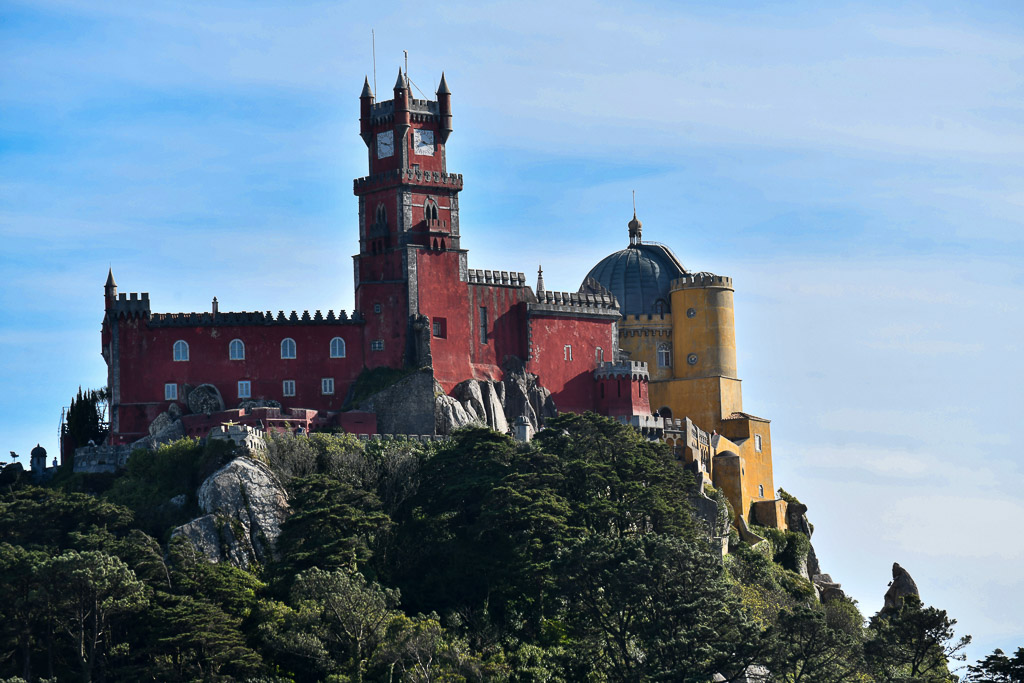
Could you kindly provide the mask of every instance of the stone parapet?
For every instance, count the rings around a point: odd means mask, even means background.
[[[733,290],[733,281],[731,277],[717,275],[707,272],[699,272],[697,273],[687,273],[682,277],[673,280],[671,284],[671,290],[702,288],[719,288]]]
[[[469,284],[480,284],[495,285],[515,287],[526,287],[526,281],[524,273],[518,272],[492,270],[468,269],[467,274]]]
[[[421,186],[430,186],[461,191],[463,187],[463,179],[461,174],[453,174],[435,171],[426,171],[419,169],[392,169],[354,180],[353,190],[357,195],[380,188],[391,187],[397,183]]]
[[[150,314],[150,304],[149,293],[144,292],[140,294],[134,293],[122,293],[113,301],[110,312],[117,316],[130,317],[148,317]]]
[[[633,381],[649,381],[649,372],[647,363],[640,361],[628,361],[610,362],[602,362],[594,371],[594,375],[596,380],[627,378]]]
[[[91,474],[100,473],[112,473],[124,469],[132,451],[132,445],[102,445],[81,447],[75,450],[74,461],[74,472]]]
[[[148,323],[150,327],[198,327],[252,325],[295,325],[299,324],[312,325],[334,324],[338,325],[365,324],[365,319],[360,312],[354,310],[350,317],[345,310],[340,310],[336,316],[333,310],[329,310],[326,316],[318,309],[312,316],[307,309],[300,316],[295,310],[286,316],[284,311],[279,311],[276,317],[270,312],[255,312],[195,313],[159,313],[151,315]]]

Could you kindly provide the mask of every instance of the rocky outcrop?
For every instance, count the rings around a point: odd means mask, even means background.
[[[795,500],[788,502],[786,510],[786,523],[789,530],[795,532],[805,534],[809,539],[812,535],[813,531],[806,514],[808,509],[806,505]]]
[[[820,601],[824,603],[829,601],[838,599],[845,600],[847,596],[841,588],[841,584],[833,581],[830,575],[826,574],[817,574],[813,576],[812,583],[818,592]]]
[[[206,514],[174,530],[171,537],[184,536],[212,562],[226,561],[241,567],[248,567],[255,563],[266,564],[273,556],[275,543],[280,533],[280,527],[289,512],[286,492],[268,467],[247,457],[237,457],[205,480],[198,490],[198,500],[200,507]]]
[[[184,437],[185,433],[180,419],[181,411],[177,404],[172,403],[168,410],[159,414],[151,423],[148,429],[149,435],[131,443],[131,450],[140,449],[155,450],[159,445],[173,442]]]
[[[208,415],[225,410],[225,403],[218,389],[213,384],[202,384],[195,387],[185,386],[185,402],[190,412],[194,414],[203,414]]]
[[[909,573],[898,564],[894,562],[892,569],[892,574],[893,578],[884,597],[884,604],[882,611],[899,609],[902,605],[905,598],[911,595],[920,598],[918,588]]]
[[[446,435],[459,428],[474,423],[487,426],[501,433],[509,433],[510,427],[519,417],[524,417],[534,433],[543,427],[545,419],[558,415],[549,391],[540,385],[537,376],[526,371],[522,361],[514,357],[508,357],[503,365],[504,375],[502,381],[465,380],[454,387],[450,396],[444,394],[438,385],[435,401],[435,434]]]

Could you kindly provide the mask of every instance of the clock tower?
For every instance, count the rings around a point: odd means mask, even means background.
[[[458,194],[462,187],[462,176],[446,172],[446,143],[452,130],[451,95],[443,73],[435,100],[414,99],[410,90],[411,81],[400,69],[391,100],[377,102],[366,79],[360,97],[360,134],[367,147],[369,175],[354,180],[354,192],[359,201],[359,253],[354,256],[355,304],[366,320],[367,367],[420,366],[427,362],[411,331],[423,312],[424,299],[437,287],[455,286],[459,281],[465,282],[466,256],[459,243]],[[430,274],[431,282],[426,288],[421,286],[422,264]]]

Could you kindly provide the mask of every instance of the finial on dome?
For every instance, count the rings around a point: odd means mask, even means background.
[[[636,216],[635,194],[635,189],[633,192],[633,218],[628,222],[630,244],[631,246],[636,245],[641,243],[642,223]]]

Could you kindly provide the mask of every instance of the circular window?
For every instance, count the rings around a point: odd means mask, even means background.
[[[695,308],[690,307],[686,312],[687,317],[689,318],[693,318],[696,316],[696,312]]]
[[[692,353],[687,356],[687,363],[692,366],[692,365],[696,365],[698,358],[697,354],[693,353]]]

